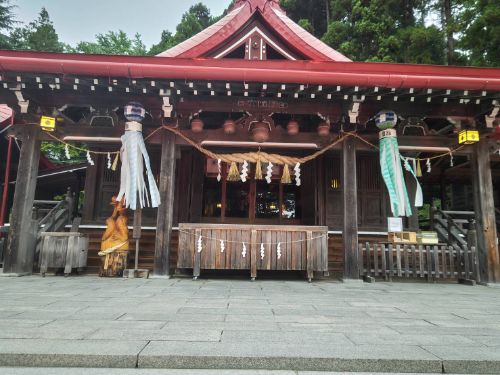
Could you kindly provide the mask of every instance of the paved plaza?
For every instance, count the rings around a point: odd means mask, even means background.
[[[252,283],[248,280],[174,278],[170,280],[112,279],[88,276],[80,277],[31,276],[22,278],[0,278],[0,367],[0,374],[32,374],[101,375],[105,374],[202,375],[313,375],[310,371],[367,372],[500,374],[500,288],[460,285],[453,283],[341,283],[331,280],[314,281],[310,284],[302,280],[261,280]],[[72,370],[40,367],[77,367]],[[141,368],[170,370],[140,370]]]

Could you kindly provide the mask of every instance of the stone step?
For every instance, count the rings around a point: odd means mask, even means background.
[[[396,372],[403,369],[407,372],[422,373],[442,373],[443,367],[446,373],[467,373],[496,374],[500,373],[500,352],[494,347],[441,347],[381,344],[377,345],[341,345],[327,341],[303,342],[268,342],[264,341],[218,342],[92,340],[71,340],[1,339],[0,344],[0,366],[9,367],[73,367],[118,368],[185,369],[222,369],[243,370],[248,369],[306,371],[338,371],[380,373],[389,372]]]

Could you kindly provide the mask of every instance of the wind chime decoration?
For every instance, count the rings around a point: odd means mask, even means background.
[[[149,156],[147,152],[142,133],[142,125],[140,122],[144,120],[145,114],[145,110],[141,103],[131,102],[124,107],[124,114],[128,121],[125,126],[125,133],[122,137],[121,159],[122,163],[120,191],[118,197],[118,201],[125,197],[126,207],[136,211],[137,207],[137,196],[139,196],[140,209],[150,204],[147,192],[147,188],[144,179],[144,163],[146,166],[152,207],[158,207],[161,202],[159,192],[154,179],[154,175],[151,169]]]
[[[412,212],[404,179],[397,139],[397,131],[393,129],[397,122],[397,115],[392,111],[381,111],[375,117],[375,123],[380,130],[379,134],[380,142],[380,162],[382,175],[389,192],[392,212],[394,216],[411,216]],[[411,168],[408,163],[408,168]]]

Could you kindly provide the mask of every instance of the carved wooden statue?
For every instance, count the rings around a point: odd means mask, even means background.
[[[102,238],[101,249],[99,253],[101,257],[101,263],[99,273],[100,277],[119,277],[123,276],[123,272],[126,268],[129,260],[128,222],[128,219],[123,200],[118,202],[116,196],[112,198],[111,205],[115,207],[112,216],[106,220],[107,228]]]

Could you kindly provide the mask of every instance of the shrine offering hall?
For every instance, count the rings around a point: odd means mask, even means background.
[[[292,22],[274,0],[239,0],[224,18],[192,38],[154,57],[147,57],[0,51],[2,131],[2,154],[9,154],[0,166],[5,173],[1,219],[4,274],[45,273],[43,251],[48,232],[77,232],[89,241],[83,265],[69,265],[81,272],[120,277],[125,269],[148,269],[152,277],[168,278],[179,274],[254,278],[271,274],[275,277],[339,277],[345,280],[374,276],[461,277],[489,283],[500,283],[496,222],[500,126],[500,69],[352,62]],[[73,164],[55,165],[41,155],[42,141],[62,145],[69,160],[79,153],[86,158]],[[414,238],[405,246],[387,233],[420,233],[437,232],[439,248],[422,249]],[[46,206],[60,195],[64,199],[55,212]],[[469,262],[461,275],[464,256]],[[385,258],[394,256],[397,267]],[[452,211],[465,216],[452,218]]]

